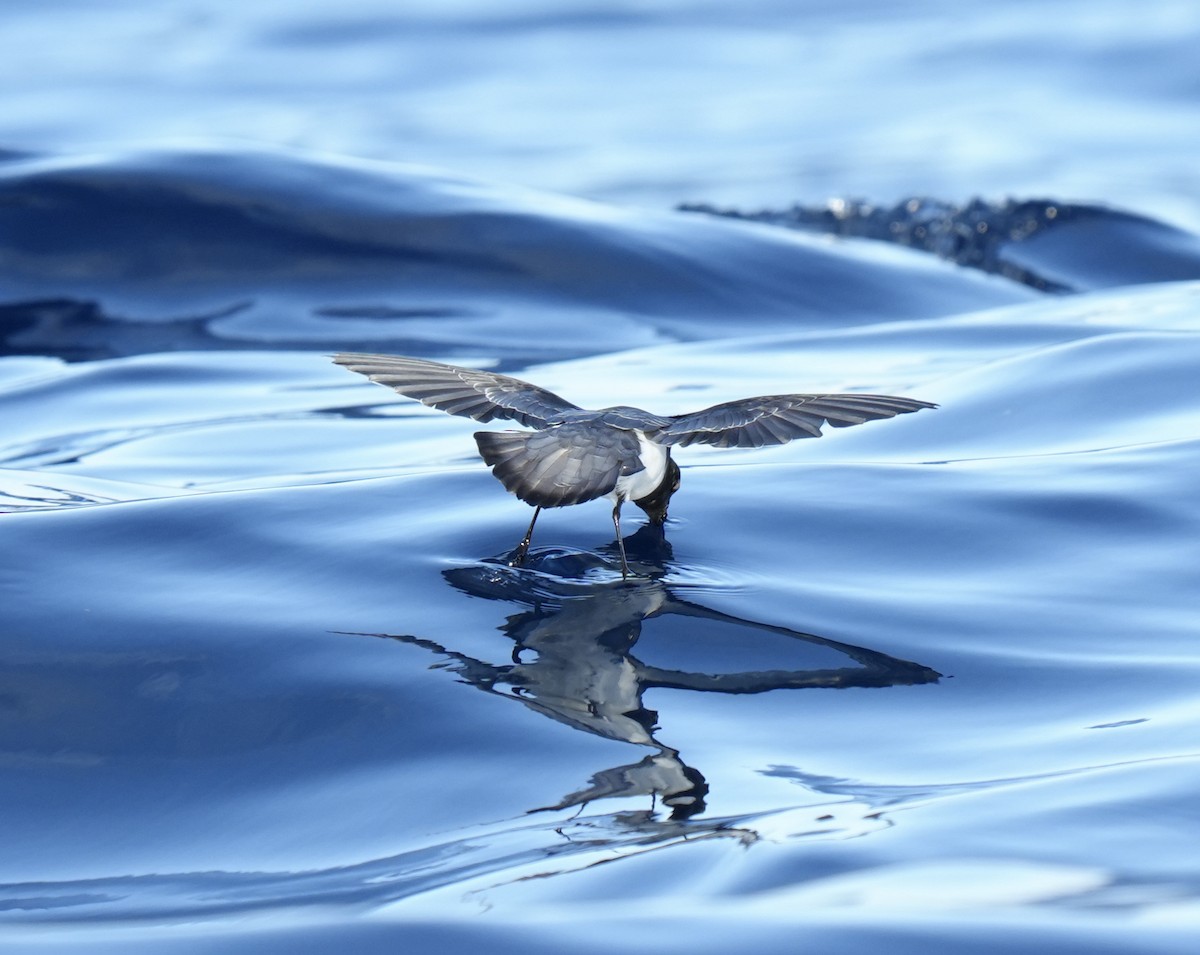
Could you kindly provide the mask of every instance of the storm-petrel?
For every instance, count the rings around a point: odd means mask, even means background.
[[[671,497],[680,486],[680,470],[671,457],[671,447],[698,443],[721,447],[754,448],[784,444],[794,439],[820,436],[823,423],[842,428],[937,406],[931,403],[908,398],[867,394],[792,394],[746,398],[719,404],[690,414],[663,416],[625,405],[586,411],[542,388],[510,376],[409,357],[347,353],[334,356],[334,362],[431,407],[484,422],[505,418],[536,430],[475,433],[480,455],[508,490],[536,509],[527,531],[511,557],[512,566],[523,564],[540,509],[578,504],[605,496],[613,502],[612,517],[621,558],[623,578],[629,574],[619,520],[621,505],[629,500],[646,512],[652,525],[663,526]]]

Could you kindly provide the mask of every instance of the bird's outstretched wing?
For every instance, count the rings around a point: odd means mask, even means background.
[[[343,353],[335,356],[334,362],[431,407],[486,423],[498,418],[513,420],[528,427],[543,428],[561,413],[580,409],[555,394],[519,379],[491,372],[460,367],[421,359],[374,354]]]
[[[614,489],[619,476],[635,473],[643,468],[638,456],[639,441],[633,432],[590,423],[570,423],[532,432],[477,432],[475,436],[480,454],[506,488],[528,504],[543,507],[556,507],[581,503],[601,497]]]
[[[822,425],[827,422],[834,427],[846,427],[928,408],[936,408],[935,404],[908,398],[865,394],[841,394],[823,395],[793,394],[742,399],[716,405],[697,412],[673,417],[672,423],[652,436],[658,444],[683,446],[698,443],[721,447],[754,448],[784,444],[794,439],[820,436]]]

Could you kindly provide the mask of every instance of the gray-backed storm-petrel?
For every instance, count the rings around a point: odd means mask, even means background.
[[[498,419],[512,420],[535,431],[476,432],[474,436],[481,456],[507,489],[536,509],[527,531],[511,557],[511,565],[521,565],[526,556],[540,509],[578,504],[606,496],[613,504],[612,515],[624,577],[629,575],[619,518],[622,503],[632,500],[659,528],[666,522],[669,501],[680,485],[680,470],[671,457],[671,447],[698,443],[724,448],[754,448],[784,444],[796,438],[820,437],[822,424],[845,427],[938,406],[910,398],[865,394],[791,394],[738,399],[688,414],[663,416],[625,405],[588,411],[540,387],[505,375],[409,357],[347,353],[334,356],[334,362],[433,408],[486,423]]]

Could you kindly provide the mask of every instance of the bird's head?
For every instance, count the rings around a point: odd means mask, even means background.
[[[680,488],[680,470],[678,466],[670,457],[668,452],[667,465],[663,479],[655,490],[650,494],[633,502],[647,514],[652,525],[660,527],[665,523],[668,515],[668,508],[671,497]]]

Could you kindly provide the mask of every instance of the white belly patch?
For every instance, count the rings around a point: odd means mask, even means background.
[[[667,448],[657,444],[638,431],[639,449],[639,457],[644,469],[632,475],[619,477],[614,490],[608,496],[614,503],[627,500],[638,500],[654,492],[662,482],[666,472],[667,462]]]

